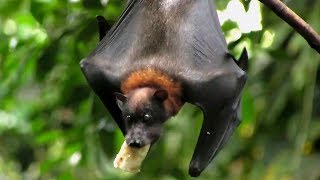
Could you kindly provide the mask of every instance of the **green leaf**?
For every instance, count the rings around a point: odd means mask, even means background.
[[[60,135],[62,135],[60,131],[55,130],[51,130],[51,131],[44,132],[36,137],[36,142],[39,144],[48,144],[52,143],[58,139],[62,138],[62,136]]]
[[[230,0],[217,0],[219,1],[215,1],[216,8],[219,10],[221,10],[225,9],[228,4]]]
[[[240,1],[243,5],[245,9],[245,11],[248,11],[251,0],[240,0]]]

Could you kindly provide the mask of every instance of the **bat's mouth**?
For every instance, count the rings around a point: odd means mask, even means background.
[[[142,148],[148,145],[153,145],[156,141],[157,140],[152,141],[148,140],[134,139],[127,138],[126,141],[127,145],[132,148]]]
[[[160,136],[160,134],[148,131],[138,131],[134,133],[130,132],[129,131],[125,137],[125,140],[128,146],[134,148],[141,148],[148,145],[152,145],[151,146],[159,140]]]
[[[129,140],[131,141],[127,142],[130,147],[136,148],[140,148],[144,146],[144,145],[141,140],[137,139],[133,139],[135,140]]]

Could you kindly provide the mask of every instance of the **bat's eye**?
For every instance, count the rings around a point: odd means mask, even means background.
[[[146,122],[150,121],[152,117],[151,116],[150,114],[145,114],[144,117],[144,121]]]
[[[130,121],[131,119],[131,115],[127,115],[126,118],[127,121]]]

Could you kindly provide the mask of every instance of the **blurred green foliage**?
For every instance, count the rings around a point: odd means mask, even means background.
[[[104,1],[88,0],[3,0],[0,4],[0,156],[0,179],[161,179],[165,180],[190,179],[187,173],[189,164],[201,125],[202,113],[193,105],[186,105],[181,112],[167,123],[162,138],[154,146],[144,162],[141,173],[132,175],[113,168],[113,160],[123,141],[121,133],[101,103],[90,89],[79,68],[79,61],[88,55],[98,44],[98,34],[95,15],[104,15],[110,23],[115,22],[125,5],[125,1],[115,0]],[[245,45],[250,53],[249,78],[243,96],[242,108],[243,121],[229,142],[199,179],[320,179],[320,86],[319,55],[309,47],[307,43],[284,22],[266,8],[262,7],[262,30],[243,34],[229,42],[229,48],[237,57]],[[319,32],[320,2],[309,0],[289,1],[289,6],[300,15]],[[222,27],[227,37],[238,29],[237,22],[226,21]],[[223,10],[229,1],[217,0],[218,9]],[[241,1],[247,10],[251,1]]]

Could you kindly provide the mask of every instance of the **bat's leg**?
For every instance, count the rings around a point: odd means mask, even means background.
[[[110,28],[109,24],[108,23],[104,17],[99,15],[97,16],[96,17],[98,23],[99,33],[100,42],[103,39]]]

